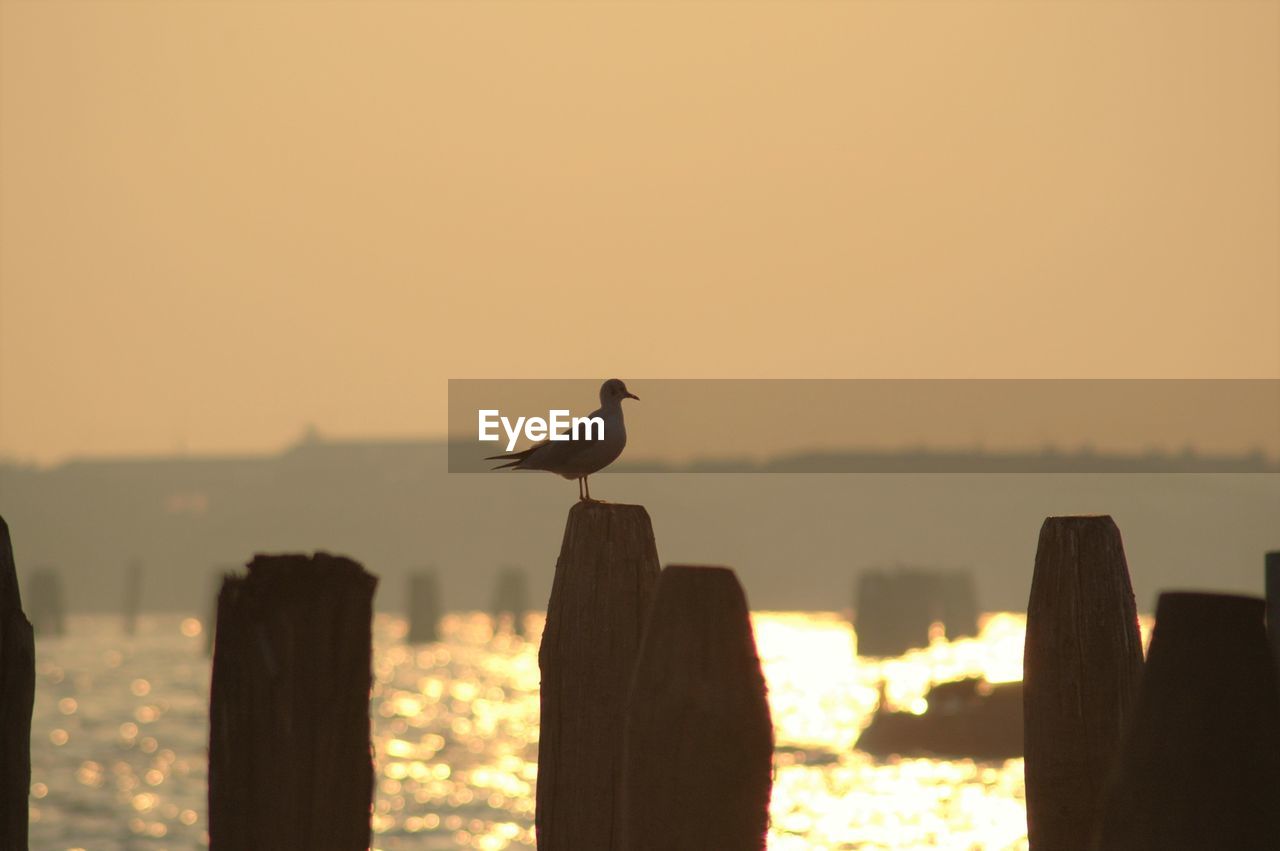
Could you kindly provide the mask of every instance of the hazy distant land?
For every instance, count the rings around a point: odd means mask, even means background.
[[[1005,453],[919,450],[891,453],[815,453],[765,461],[710,460],[679,467],[624,457],[618,472],[592,477],[593,495],[607,500],[644,503],[652,515],[662,562],[722,563],[737,568],[756,609],[838,609],[848,606],[857,569],[898,563],[973,568],[982,604],[987,610],[1024,608],[1038,529],[1045,514],[1111,513],[1124,534],[1140,609],[1150,610],[1157,588],[1215,588],[1260,593],[1262,553],[1280,547],[1280,465],[1260,454],[1212,458],[1191,453],[1124,456],[1090,452]],[[401,609],[407,571],[435,564],[449,608],[486,608],[499,565],[528,567],[535,601],[546,598],[566,514],[577,493],[573,483],[540,473],[447,474],[443,441],[309,441],[274,455],[79,459],[48,468],[0,463],[0,510],[11,525],[20,572],[48,563],[61,569],[72,610],[112,610],[121,604],[120,578],[129,559],[140,558],[146,569],[145,607],[156,610],[204,611],[216,569],[243,565],[254,552],[325,549],[354,556],[383,579],[377,598],[381,609]],[[775,469],[869,471],[844,475],[773,473]],[[1028,468],[1060,473],[999,474]]]

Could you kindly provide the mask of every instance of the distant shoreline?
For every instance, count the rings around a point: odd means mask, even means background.
[[[1203,453],[1190,449],[1178,451],[1109,452],[1086,448],[1066,450],[1048,446],[1035,450],[952,449],[921,447],[879,450],[866,448],[803,450],[756,458],[737,456],[695,458],[687,461],[624,457],[608,470],[612,473],[686,473],[709,474],[756,473],[1134,473],[1280,473],[1280,461],[1259,449],[1236,453]],[[246,453],[176,453],[147,455],[75,456],[51,465],[0,458],[0,473],[47,473],[89,468],[103,469],[128,467],[246,465],[286,461],[291,458],[324,456],[369,464],[434,462],[439,455],[448,455],[451,472],[488,472],[489,465],[476,458],[471,440],[451,442],[440,439],[325,439],[313,437],[276,452]]]

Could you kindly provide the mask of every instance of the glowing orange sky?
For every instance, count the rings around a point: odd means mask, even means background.
[[[0,0],[0,455],[45,461],[82,453],[257,450],[281,447],[312,422],[325,434],[442,434],[448,376],[695,377],[1280,377],[1280,6],[1273,2],[398,3],[102,2]]]

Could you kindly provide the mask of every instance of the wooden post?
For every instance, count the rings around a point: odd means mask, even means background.
[[[28,597],[28,607],[35,634],[45,636],[60,636],[65,634],[65,619],[63,590],[59,575],[54,568],[40,567],[31,573]]]
[[[214,649],[216,637],[217,612],[219,595],[224,581],[234,575],[233,569],[214,570],[211,578],[206,617],[203,623],[204,653],[208,657],[212,657]]]
[[[536,810],[537,843],[540,851],[610,851],[617,837],[616,813],[625,704],[644,623],[660,568],[650,519],[643,506],[580,501],[570,509],[555,574],[539,654],[541,674],[541,732],[539,741]]]
[[[494,632],[498,632],[505,615],[509,615],[511,620],[511,628],[518,635],[523,636],[525,632],[525,616],[528,610],[527,580],[523,570],[513,567],[501,569],[495,586],[493,612]]]
[[[35,670],[33,629],[23,612],[9,529],[4,519],[0,516],[0,849],[26,849],[28,845],[28,798],[31,781],[30,732],[35,686]]]
[[[1280,665],[1280,550],[1266,553],[1265,560],[1266,626],[1274,660]]]
[[[1132,705],[1142,670],[1142,648],[1135,603],[1119,530],[1109,516],[1046,518],[1040,533],[1028,609],[1024,656],[1024,715],[1025,781],[1029,840],[1032,851],[1080,851],[1087,848],[1099,817],[1102,791]]]
[[[662,571],[637,664],[627,710],[623,767],[622,848],[628,851],[761,851],[765,848],[772,775],[773,732],[765,682],[756,648],[745,594],[732,570],[716,567],[671,566]]]
[[[1263,599],[1214,594],[1166,593],[1159,598],[1142,688],[1117,765],[1116,779],[1107,795],[1098,847],[1104,851],[1164,851],[1168,849],[1280,849],[1280,694],[1263,622]]]
[[[919,569],[898,569],[891,571],[867,571],[859,576],[855,622],[858,656],[899,656],[913,648],[928,647],[931,623],[942,618],[943,613],[938,591],[938,581],[934,574]]]
[[[136,634],[138,616],[142,592],[143,578],[142,566],[137,560],[129,564],[126,568],[123,586],[123,599],[122,612],[124,633],[130,637]]]
[[[414,644],[438,641],[441,610],[438,574],[434,570],[412,573],[409,582],[408,642]]]
[[[968,570],[945,571],[939,575],[939,590],[941,597],[942,620],[944,624],[946,637],[950,641],[965,637],[975,637],[979,630],[978,623],[979,609],[974,578],[972,572]]]
[[[371,679],[372,602],[377,579],[350,559],[320,553],[309,555],[255,556],[245,577],[227,577],[220,593],[211,690],[209,772],[209,830],[212,851],[253,848],[319,851],[364,851],[370,847],[370,817],[374,785],[368,708]]]

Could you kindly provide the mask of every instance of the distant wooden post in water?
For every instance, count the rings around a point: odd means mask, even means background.
[[[942,622],[948,640],[977,635],[978,608],[972,572],[965,570],[937,570],[918,568],[897,568],[892,570],[872,570],[861,573],[858,579],[854,623],[857,640],[857,651],[860,656],[899,656],[911,649],[927,647],[930,640],[930,630],[935,622]]]
[[[1280,849],[1280,693],[1263,623],[1263,599],[1215,594],[1167,593],[1160,596],[1141,691],[1118,763],[1116,780],[1107,796],[1098,847],[1102,851],[1165,851],[1169,849]]]
[[[528,610],[528,585],[525,572],[519,568],[508,567],[502,569],[498,576],[494,592],[493,613],[494,631],[497,632],[504,616],[510,615],[513,631],[522,637],[525,633],[525,617]]]
[[[623,768],[621,831],[624,851],[762,851],[765,847],[772,776],[773,732],[764,679],[754,639],[745,593],[731,569],[715,567],[671,566],[662,571],[642,645],[627,708]]]
[[[226,578],[219,598],[210,705],[209,826],[212,851],[236,851],[253,848],[307,851],[364,851],[370,847],[370,816],[374,786],[369,719],[373,598],[377,579],[350,559],[319,553],[307,555],[255,556],[246,576]]]
[[[27,607],[36,635],[49,636],[60,636],[65,634],[65,618],[63,588],[59,575],[55,569],[48,567],[39,567],[31,574],[28,592],[28,603]]]
[[[1143,663],[1137,612],[1119,530],[1108,515],[1046,518],[1040,533],[1028,608],[1024,656],[1024,720],[1025,780],[1029,842],[1032,851],[1080,851],[1088,848],[1099,818],[1103,789],[1134,701]]]
[[[540,851],[610,851],[617,840],[617,799],[620,777],[624,710],[641,636],[659,571],[659,563],[650,519],[643,506],[580,501],[570,510],[554,578],[539,654],[542,682],[536,806],[537,845]]]
[[[1280,550],[1266,553],[1265,560],[1266,625],[1273,657],[1280,667]]]
[[[23,612],[9,529],[4,519],[0,516],[0,849],[28,849],[29,790],[31,785],[30,732],[35,686],[35,670],[33,629]]]
[[[854,626],[857,638],[857,651],[859,656],[898,656],[910,649],[928,646],[930,625],[941,615],[940,608],[934,604],[932,575],[920,569],[898,569],[891,571],[866,571],[859,576]]]
[[[409,579],[408,642],[412,644],[425,643],[438,641],[440,637],[439,628],[441,616],[440,586],[437,571],[429,570],[413,573]]]
[[[125,569],[123,588],[122,616],[124,633],[130,637],[136,634],[143,584],[143,571],[141,563],[133,560]]]
[[[942,620],[948,642],[961,638],[977,636],[979,631],[979,610],[974,576],[970,570],[952,570],[941,573],[939,577],[939,591],[942,603]]]

